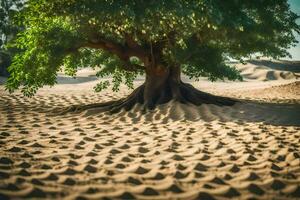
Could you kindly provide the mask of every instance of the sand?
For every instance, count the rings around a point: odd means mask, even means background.
[[[199,89],[216,94],[241,99],[242,101],[231,107],[221,107],[213,105],[189,106],[171,102],[143,115],[138,104],[130,112],[122,111],[117,114],[100,113],[92,114],[88,111],[61,115],[53,112],[75,104],[87,104],[107,101],[120,98],[132,92],[124,87],[116,94],[108,90],[95,94],[92,89],[97,81],[90,69],[81,70],[75,80],[62,76],[58,78],[60,84],[52,88],[44,87],[32,98],[25,98],[20,93],[10,94],[4,91],[4,85],[0,86],[0,199],[46,199],[205,199],[300,199],[300,83],[298,79],[300,66],[295,62],[273,62],[256,60],[249,64],[238,66],[245,78],[245,82],[222,82],[210,83],[205,78],[197,82],[185,79]],[[136,86],[142,83],[142,77],[135,82]]]

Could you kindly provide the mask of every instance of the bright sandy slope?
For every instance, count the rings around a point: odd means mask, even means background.
[[[114,115],[107,113],[98,113],[91,115],[89,111],[60,115],[54,112],[71,105],[97,103],[121,98],[132,92],[123,86],[117,94],[108,89],[100,93],[93,93],[93,87],[98,81],[90,69],[81,69],[76,80],[62,75],[58,77],[59,84],[52,88],[44,87],[32,98],[25,98],[20,93],[10,94],[4,91],[4,85],[0,86],[0,198],[15,198],[84,199],[205,199],[247,199],[252,197],[262,199],[300,199],[300,82],[296,79],[300,77],[300,62],[254,60],[245,65],[241,64],[236,65],[244,77],[244,82],[220,82],[212,83],[203,78],[199,82],[183,79],[199,89],[215,94],[240,99],[239,103],[231,107],[210,105],[193,106],[171,102],[145,114],[141,113],[140,105],[136,105],[130,112],[122,111]],[[142,84],[143,78],[135,80],[135,86]]]

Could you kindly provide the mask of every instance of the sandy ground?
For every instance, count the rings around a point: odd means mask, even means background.
[[[172,102],[160,106],[155,110],[142,115],[138,104],[129,112],[123,111],[114,115],[103,113],[89,115],[85,112],[81,113],[56,114],[53,110],[58,110],[74,104],[85,104],[101,102],[120,98],[130,93],[124,86],[117,94],[108,90],[95,94],[92,89],[97,81],[90,69],[80,70],[78,79],[73,79],[62,76],[58,78],[60,84],[52,88],[42,88],[34,98],[25,98],[20,93],[10,94],[4,91],[4,85],[0,86],[0,199],[46,199],[200,199],[204,200],[217,199],[300,199],[300,85],[299,78],[300,66],[299,62],[286,62],[252,61],[246,65],[237,65],[245,79],[245,82],[221,82],[211,83],[202,78],[199,82],[184,79],[198,88],[215,94],[237,98],[244,101],[230,107],[219,107],[214,105],[188,106]],[[137,86],[143,82],[142,77],[135,82]]]

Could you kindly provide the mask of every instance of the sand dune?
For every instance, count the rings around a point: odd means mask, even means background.
[[[236,64],[237,69],[241,71],[242,76],[247,80],[263,81],[278,80],[283,80],[296,79],[300,78],[300,62],[294,61],[281,61],[259,60],[250,60],[245,64]]]
[[[210,105],[193,106],[171,102],[143,115],[138,104],[129,112],[122,111],[115,115],[104,113],[92,114],[88,111],[60,115],[54,112],[75,104],[88,104],[121,98],[131,92],[124,87],[116,94],[107,89],[101,93],[95,93],[91,90],[96,80],[83,78],[76,83],[67,81],[52,88],[43,88],[34,98],[26,98],[18,93],[11,95],[5,92],[2,85],[0,89],[0,199],[46,199],[204,199],[300,199],[300,99],[299,82],[295,77],[291,79],[281,79],[263,82],[260,78],[239,83],[222,82],[210,83],[203,79],[199,83],[190,82],[198,88],[212,93],[241,99],[241,102],[231,107]],[[81,75],[85,78],[93,74]],[[140,79],[135,85],[142,84]]]

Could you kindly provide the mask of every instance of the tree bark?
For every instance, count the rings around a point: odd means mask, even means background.
[[[180,100],[179,86],[181,82],[180,75],[180,68],[178,67],[167,68],[159,65],[155,67],[149,68],[146,71],[146,79],[144,85],[145,85],[144,92],[144,102],[147,107],[151,109],[155,108],[155,104],[162,104],[167,102],[174,98],[174,100]]]

